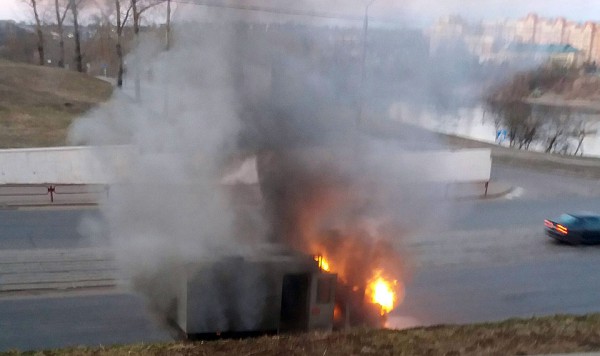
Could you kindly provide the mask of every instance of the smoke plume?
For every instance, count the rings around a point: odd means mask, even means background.
[[[362,90],[393,88],[395,78],[361,87],[359,30],[335,29],[295,23],[266,22],[255,13],[235,12],[235,16],[222,17],[226,10],[189,6],[178,9],[172,49],[165,53],[151,40],[146,41],[126,60],[130,65],[124,90],[117,90],[112,100],[74,124],[71,134],[72,142],[96,145],[127,145],[130,154],[126,164],[119,166],[124,180],[111,187],[110,194],[101,205],[118,259],[136,289],[144,292],[155,304],[167,309],[177,286],[171,285],[173,265],[222,258],[250,251],[266,243],[282,244],[300,252],[327,255],[342,279],[351,285],[364,285],[375,269],[383,269],[394,279],[403,280],[407,256],[401,253],[402,238],[441,221],[448,215],[439,200],[440,188],[427,183],[427,177],[415,177],[399,157],[416,149],[438,147],[435,136],[413,128],[386,127],[386,106],[379,103],[357,116]],[[231,166],[255,156],[259,185],[246,184],[228,185],[222,181]],[[261,304],[261,278],[245,280],[242,287],[255,292],[253,301],[233,300],[239,308],[256,310]],[[207,285],[205,300],[219,326],[227,328],[222,300]],[[141,81],[141,99],[138,103],[132,95],[137,70]],[[310,5],[294,1],[294,8],[314,9]],[[366,95],[366,100],[376,101],[377,97]],[[243,323],[252,324],[253,317]]]

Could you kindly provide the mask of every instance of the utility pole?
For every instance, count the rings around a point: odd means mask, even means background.
[[[167,0],[167,8],[166,29],[166,48],[167,52],[170,48],[171,42],[171,0]]]
[[[165,119],[169,119],[169,108],[170,82],[171,78],[170,73],[170,67],[168,64],[165,69],[166,73],[166,79],[164,82],[164,115]],[[165,50],[169,51],[171,47],[171,0],[167,0],[167,7],[166,30],[166,43]],[[169,58],[166,59],[169,60]]]

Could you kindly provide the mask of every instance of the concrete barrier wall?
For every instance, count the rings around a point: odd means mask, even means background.
[[[111,146],[109,147],[68,147],[0,150],[0,184],[110,184],[120,181],[127,176],[127,170],[135,156],[129,146]],[[401,169],[410,170],[409,176],[418,181],[451,182],[489,182],[491,171],[491,149],[467,149],[467,150],[418,152],[399,155],[390,160],[389,164]],[[223,178],[223,184],[254,184],[257,179],[255,158],[249,158],[230,170]]]
[[[67,147],[0,150],[0,184],[108,184],[118,179],[117,174],[119,166],[125,166],[130,156],[130,151],[126,146],[98,147]],[[116,169],[107,169],[102,160],[109,162]]]
[[[466,149],[462,150],[432,151],[412,153],[400,156],[395,164],[398,164],[410,171],[409,178],[418,181],[443,182],[450,183],[477,182],[489,182],[491,175],[491,166],[492,162],[490,149]]]

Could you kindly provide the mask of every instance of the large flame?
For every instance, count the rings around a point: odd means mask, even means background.
[[[381,269],[376,269],[373,273],[373,277],[366,283],[365,294],[368,302],[379,305],[381,314],[382,316],[392,311],[401,301],[403,297],[403,290],[401,285],[397,280],[384,277],[384,271]],[[313,258],[317,262],[320,269],[327,272],[332,272],[332,268],[329,260],[324,255],[317,255]]]
[[[382,270],[376,270],[372,279],[368,282],[366,290],[366,295],[372,303],[380,305],[381,311],[381,315],[385,315],[393,310],[399,301],[399,285],[397,280],[384,279]]]
[[[314,259],[318,264],[319,268],[324,271],[329,272],[331,271],[331,268],[329,262],[324,256],[318,255],[319,256],[315,256]]]

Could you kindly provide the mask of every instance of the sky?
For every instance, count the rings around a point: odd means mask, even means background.
[[[453,14],[462,15],[471,20],[487,19],[494,20],[508,18],[520,18],[531,12],[535,12],[546,17],[557,17],[562,16],[568,19],[581,22],[589,20],[600,22],[600,8],[594,0],[530,0],[526,1],[518,0],[376,0],[370,10],[373,17],[392,21],[396,19],[418,25],[426,25],[431,23],[441,16]],[[354,15],[361,14],[367,0],[305,0],[320,10],[329,13],[350,12]],[[23,6],[23,0],[0,0],[0,19],[28,20],[30,17],[27,6]],[[236,2],[260,4],[267,4],[271,7],[293,7],[301,1],[281,0],[222,0],[222,2]],[[204,1],[202,0],[185,0],[189,1]]]
[[[24,8],[20,0],[0,0],[0,19],[10,19],[21,20],[26,19],[27,15],[22,13]]]

